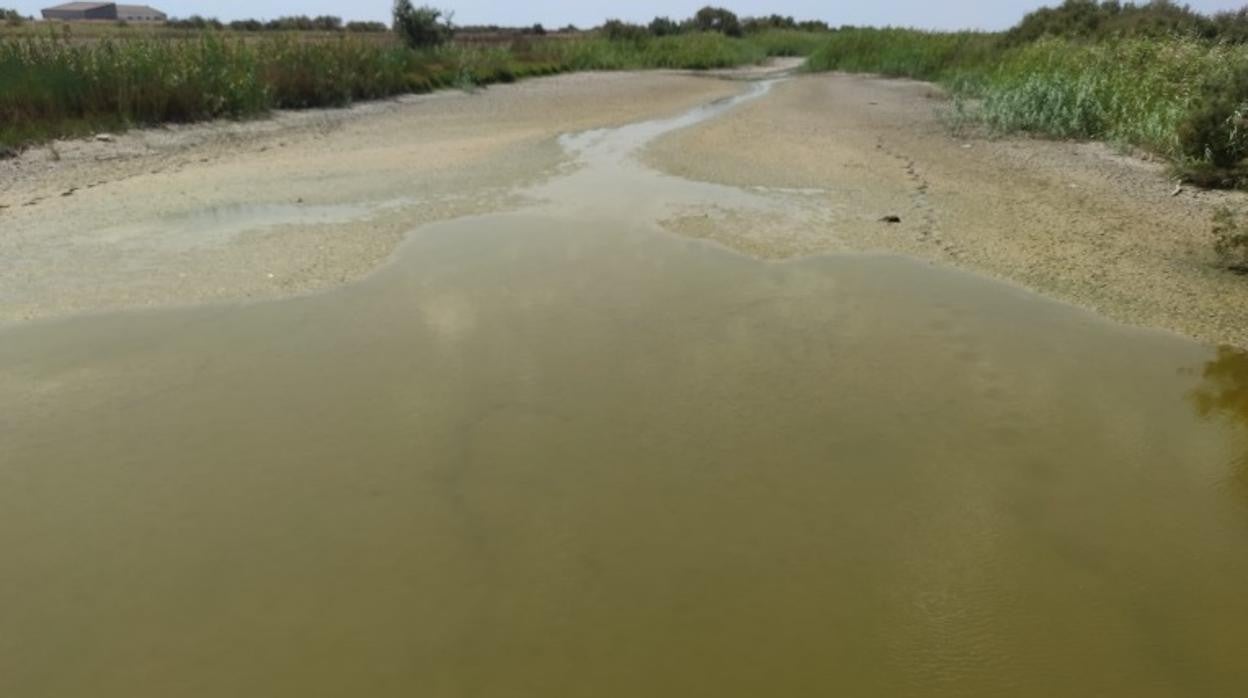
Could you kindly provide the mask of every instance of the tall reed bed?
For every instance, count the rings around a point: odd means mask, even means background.
[[[177,38],[138,35],[132,38],[103,37],[92,42],[73,42],[58,36],[0,37],[0,145],[16,145],[130,125],[246,117],[277,108],[301,108],[345,105],[355,101],[453,86],[480,85],[572,70],[604,70],[660,68],[713,69],[755,63],[770,55],[793,55],[814,49],[809,33],[788,31],[763,32],[747,41],[712,32],[621,40],[592,37],[568,40],[521,39],[502,45],[451,44],[430,50],[412,50],[397,43],[344,35],[313,40],[287,35],[259,38],[207,31]]]
[[[756,63],[767,57],[767,51],[750,41],[727,37],[718,33],[708,32],[658,37],[646,36],[628,39],[610,39],[595,37],[545,43],[544,48],[554,60],[569,70],[606,70],[666,68],[699,70],[724,68]]]
[[[829,32],[823,31],[813,31],[790,29],[770,29],[747,35],[747,41],[763,50],[767,56],[790,57],[808,56],[825,44]]]
[[[845,28],[829,34],[823,44],[812,52],[807,62],[807,68],[812,71],[870,72],[895,77],[907,77],[925,80],[943,80],[964,72],[983,69],[991,65],[997,56],[998,35],[975,32],[944,33],[892,28],[878,29]]]
[[[1044,40],[1006,53],[997,68],[987,75],[982,91],[984,121],[1003,131],[1032,131],[1066,137],[1101,139],[1139,146],[1177,160],[1196,154],[1187,152],[1179,136],[1181,128],[1204,103],[1209,89],[1232,84],[1236,72],[1248,70],[1248,49],[1190,39],[1149,40],[1133,39],[1095,44],[1075,44],[1060,40]]]
[[[383,46],[350,39],[316,42],[281,39],[251,42],[206,33],[190,39],[168,40],[155,39],[105,40],[89,44],[71,44],[53,37],[0,41],[0,143],[15,144],[112,127],[254,115],[272,108],[341,105],[353,100],[430,88],[442,78],[435,61],[396,46]]]
[[[887,30],[855,29],[833,33],[808,61],[809,69],[880,73],[941,82],[971,107],[971,116],[1002,132],[1029,132],[1067,138],[1104,140],[1143,148],[1168,158],[1190,177],[1212,184],[1244,184],[1241,162],[1248,154],[1242,116],[1248,109],[1248,46],[1181,37],[1112,39],[1096,42],[1051,38],[1021,45],[1002,42],[998,35]]]

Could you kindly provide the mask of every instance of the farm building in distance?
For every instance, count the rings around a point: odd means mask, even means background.
[[[147,21],[162,22],[167,19],[166,14],[152,7],[141,5],[122,5],[111,3],[71,2],[42,10],[43,19],[70,21],[103,20],[142,22]]]

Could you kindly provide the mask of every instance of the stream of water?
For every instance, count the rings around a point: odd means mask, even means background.
[[[1241,695],[1248,684],[1248,359],[1160,333],[1125,328],[1010,286],[904,258],[855,254],[769,264],[662,232],[654,222],[673,207],[697,203],[772,211],[777,199],[649,172],[632,155],[650,139],[767,94],[764,81],[737,98],[678,118],[565,137],[578,166],[527,193],[538,203],[514,213],[460,219],[415,230],[394,261],[363,282],[334,292],[276,302],[89,316],[0,332],[0,695],[17,698],[410,696],[441,697],[1086,696],[1134,698]]]

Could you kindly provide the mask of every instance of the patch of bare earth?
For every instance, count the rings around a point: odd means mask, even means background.
[[[285,296],[339,285],[363,276],[387,259],[408,231],[424,223],[518,206],[515,188],[556,173],[567,161],[555,138],[565,132],[606,127],[673,114],[740,91],[740,84],[673,73],[566,74],[468,93],[448,92],[366,104],[350,109],[281,113],[272,119],[138,130],[107,138],[53,143],[0,163],[0,324],[79,312]]]
[[[840,75],[805,76],[776,86],[770,95],[717,119],[661,138],[644,155],[649,164],[677,176],[799,196],[803,209],[820,211],[785,222],[785,235],[777,235],[772,225],[715,211],[683,211],[664,222],[673,231],[716,240],[754,256],[777,259],[836,250],[890,251],[956,265],[1016,282],[1128,323],[1168,329],[1210,342],[1248,346],[1248,280],[1215,265],[1209,221],[1218,204],[1246,202],[1244,195],[1187,189],[1177,194],[1162,165],[1118,154],[1103,145],[1023,139],[990,139],[956,135],[943,118],[949,106],[937,89],[925,83]]]

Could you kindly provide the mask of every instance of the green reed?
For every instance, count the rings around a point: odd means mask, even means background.
[[[44,140],[130,126],[261,115],[271,109],[345,106],[355,101],[455,86],[482,85],[571,70],[670,69],[715,69],[757,63],[769,55],[793,55],[812,51],[819,35],[793,31],[770,31],[741,40],[710,32],[616,41],[594,36],[572,39],[522,39],[495,45],[452,44],[418,52],[397,43],[345,35],[310,38],[289,34],[258,38],[211,31],[170,36],[139,34],[128,36],[103,35],[94,41],[77,42],[58,34],[0,36],[0,146],[19,146]]]
[[[835,32],[810,57],[808,69],[875,73],[934,81],[945,85],[975,119],[1001,132],[1027,132],[1065,138],[1104,140],[1142,148],[1170,159],[1177,169],[1193,177],[1209,169],[1210,153],[1223,153],[1226,140],[1242,136],[1236,129],[1237,105],[1248,105],[1245,76],[1248,72],[1248,46],[1175,35],[1162,38],[1111,38],[1095,41],[1049,38],[1023,44],[1003,41],[1000,35],[972,33],[936,33],[897,29],[852,29]],[[1207,183],[1243,184],[1223,156],[1219,174],[1199,177]],[[1229,159],[1248,157],[1247,141]],[[1227,104],[1209,116],[1210,104]]]

